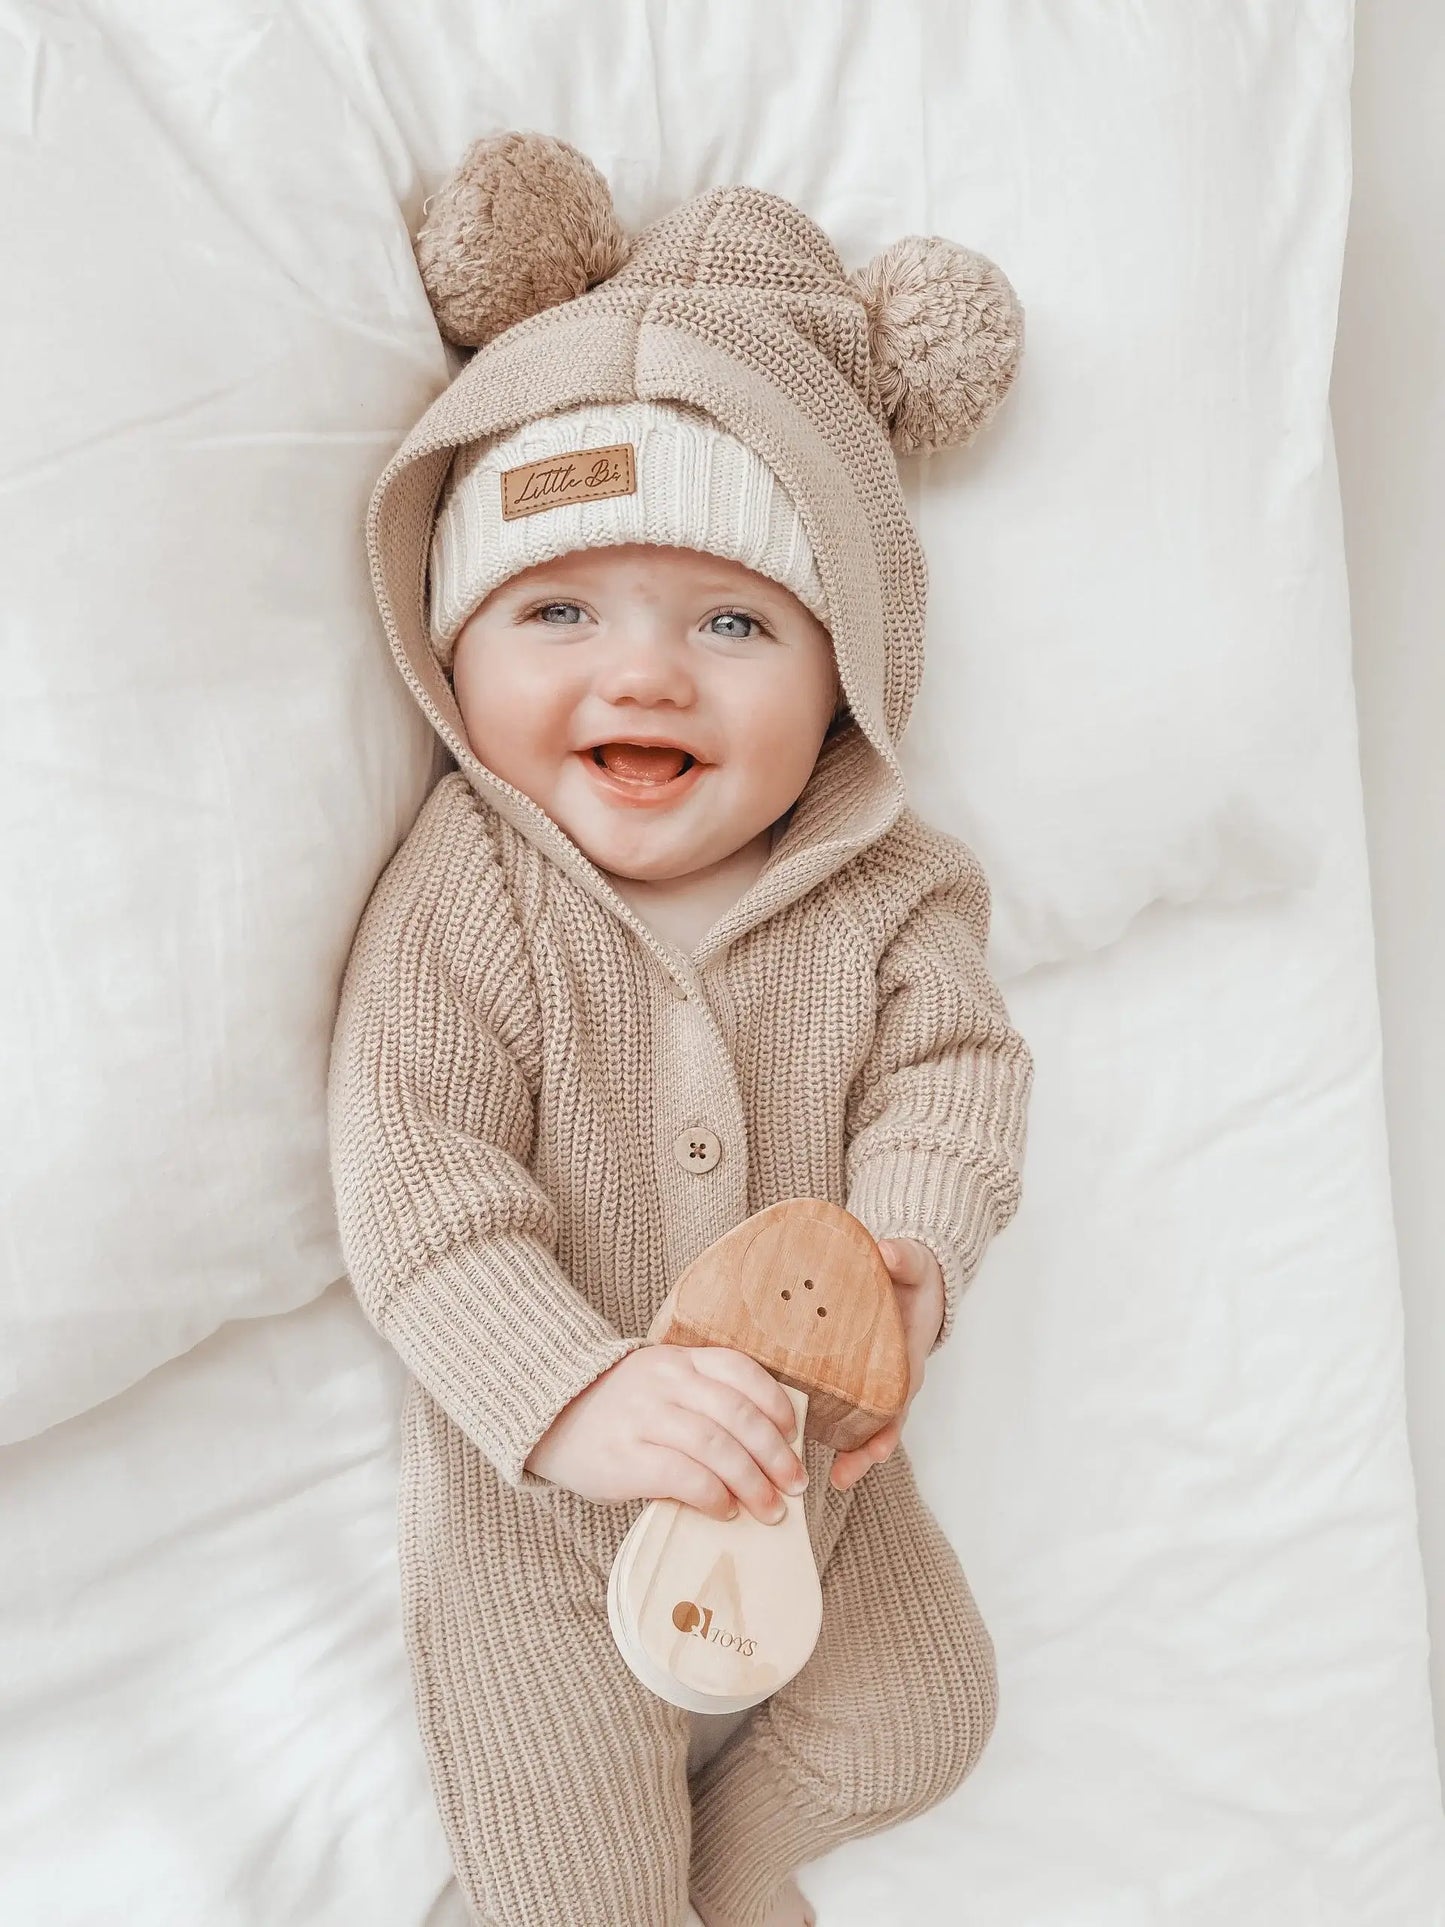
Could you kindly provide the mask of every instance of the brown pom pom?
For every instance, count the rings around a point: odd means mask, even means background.
[[[607,182],[585,156],[563,140],[533,132],[506,132],[474,141],[449,181],[427,202],[431,212],[414,241],[417,263],[441,332],[457,346],[479,347],[516,322],[576,296],[618,271],[632,245],[617,222]]]
[[[848,277],[868,310],[871,356],[895,451],[903,453],[967,444],[985,425],[1013,383],[1023,348],[1024,317],[1017,294],[1001,270],[984,256],[940,237],[906,236]]]

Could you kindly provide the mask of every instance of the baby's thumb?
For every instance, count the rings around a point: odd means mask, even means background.
[[[886,1239],[879,1242],[878,1248],[891,1275],[896,1281],[905,1282],[915,1281],[918,1267],[918,1253],[911,1244],[893,1239]]]

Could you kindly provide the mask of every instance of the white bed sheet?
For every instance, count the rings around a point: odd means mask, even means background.
[[[1159,907],[1110,950],[1021,979],[1011,1002],[1039,1057],[1026,1204],[966,1298],[955,1343],[937,1358],[905,1434],[924,1488],[961,1552],[999,1650],[1001,1719],[979,1768],[943,1807],[804,1870],[826,1927],[961,1920],[997,1927],[1437,1927],[1445,1918],[1445,1834],[1428,1705],[1424,1599],[1402,1405],[1401,1323],[1387,1178],[1376,999],[1346,634],[1328,638],[1312,693],[1329,827],[1310,892],[1235,906]],[[464,1918],[416,1736],[401,1633],[393,1527],[401,1373],[341,1281],[304,1309],[233,1323],[116,1398],[0,1455],[0,1649],[7,1655],[0,1728],[0,1917],[11,1927],[461,1927]]]

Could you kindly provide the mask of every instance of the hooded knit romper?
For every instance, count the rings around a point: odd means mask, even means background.
[[[595,1504],[526,1470],[525,1459],[564,1405],[634,1348],[679,1272],[744,1217],[787,1197],[844,1204],[875,1235],[921,1239],[945,1275],[944,1344],[988,1243],[1017,1210],[1033,1064],[985,966],[989,889],[973,852],[909,808],[896,754],[922,675],[925,564],[903,505],[865,298],[818,227],[776,195],[736,186],[705,193],[641,232],[597,283],[484,336],[382,472],[366,520],[374,588],[398,669],[452,761],[370,896],[346,968],[333,1043],[329,1094],[332,1167],[343,1250],[359,1303],[408,1367],[399,1512],[404,1628],[430,1773],[461,1891],[484,1927],[676,1927],[690,1891],[721,1921],[757,1927],[790,1871],[834,1846],[923,1812],[961,1784],[988,1740],[998,1701],[993,1649],[956,1553],[919,1495],[902,1445],[844,1494],[830,1486],[831,1451],[805,1438],[805,1517],[823,1588],[822,1630],[813,1656],[688,1783],[689,1715],[641,1686],[612,1641],[605,1592],[615,1550],[646,1502]],[[652,399],[689,405],[759,452],[797,507],[816,557],[851,719],[829,738],[760,875],[688,953],[659,938],[545,811],[476,760],[428,634],[427,557],[439,495],[455,452],[566,408]]]

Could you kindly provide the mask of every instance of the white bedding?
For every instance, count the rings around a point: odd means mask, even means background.
[[[1343,570],[1325,401],[1347,180],[1348,0],[1084,10],[1028,4],[751,7],[639,4],[207,6],[184,19],[152,0],[69,11],[0,0],[4,340],[13,351],[0,435],[7,701],[0,709],[0,860],[11,935],[1,1011],[10,1130],[0,1391],[0,1920],[8,1927],[462,1927],[411,1706],[400,1628],[393,1518],[401,1373],[340,1277],[325,1165],[323,1079],[334,991],[356,913],[436,771],[371,609],[359,525],[371,479],[448,372],[407,249],[423,200],[473,134],[509,124],[563,133],[600,163],[631,221],[719,179],[751,179],[801,200],[857,263],[907,229],[936,229],[996,255],[1021,288],[1030,334],[1017,390],[984,440],[908,479],[935,569],[929,681],[909,764],[922,808],[977,843],[1001,905],[993,959],[1038,1062],[1024,1209],[988,1258],[908,1423],[919,1479],[962,1554],[1000,1653],[1001,1720],[980,1768],[945,1807],[803,1872],[826,1927],[961,1918],[996,1927],[1429,1927],[1445,1922],[1445,1829],[1428,1713],[1423,1594],[1408,1457]]]

